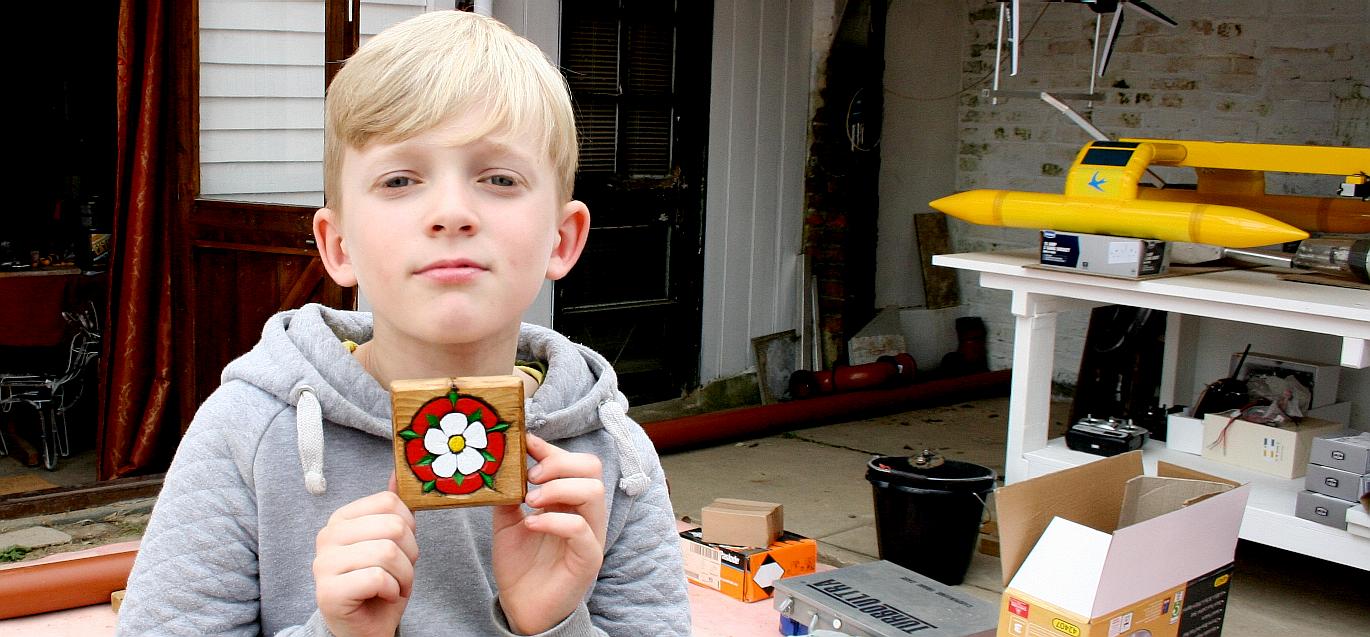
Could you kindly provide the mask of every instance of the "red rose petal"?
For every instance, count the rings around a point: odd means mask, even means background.
[[[454,411],[450,400],[445,395],[433,399],[421,406],[411,420],[410,425],[413,430],[422,437],[430,427],[427,416],[431,415],[440,420],[445,415]]]
[[[463,477],[463,481],[459,486],[456,482],[454,478],[439,478],[436,482],[436,489],[440,492],[451,495],[460,495],[472,493],[485,485],[478,474]]]
[[[488,474],[495,475],[504,458],[505,450],[505,434],[501,432],[496,432],[492,433],[487,433],[487,446],[485,450],[494,456],[495,460],[485,462],[480,471]]]
[[[415,464],[429,454],[424,447],[422,439],[414,439],[407,442],[405,448],[407,462],[414,473],[420,480],[425,482],[433,480],[436,477],[430,465],[424,466],[416,466]]]

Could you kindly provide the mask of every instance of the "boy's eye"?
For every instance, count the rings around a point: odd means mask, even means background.
[[[388,188],[401,188],[412,184],[413,180],[411,178],[404,176],[396,176],[388,179],[383,182],[383,187]]]
[[[489,182],[493,185],[503,187],[511,187],[516,185],[516,182],[510,177],[503,175],[495,175],[489,178]]]

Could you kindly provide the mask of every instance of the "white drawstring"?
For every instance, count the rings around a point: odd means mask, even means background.
[[[629,434],[628,421],[624,407],[619,401],[612,398],[600,403],[599,412],[601,423],[614,441],[618,452],[621,477],[618,485],[628,496],[637,496],[649,486],[649,480],[642,468]]]
[[[293,391],[296,405],[297,444],[306,490],[313,495],[322,495],[326,489],[326,480],[323,473],[323,449],[324,445],[321,408],[312,387],[302,384]]]

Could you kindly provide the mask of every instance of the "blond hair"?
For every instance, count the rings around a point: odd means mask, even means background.
[[[392,143],[409,139],[473,108],[483,108],[490,115],[484,125],[459,142],[473,141],[493,132],[533,136],[539,146],[545,146],[559,181],[561,201],[570,200],[577,160],[575,123],[565,80],[540,49],[492,18],[461,11],[439,11],[422,14],[394,25],[367,41],[346,63],[330,84],[325,103],[325,206],[340,206],[340,173],[345,148],[363,149],[372,142]]]

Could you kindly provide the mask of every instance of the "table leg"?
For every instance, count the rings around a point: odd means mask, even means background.
[[[1047,445],[1050,414],[1051,381],[1053,376],[1056,322],[1055,311],[1040,312],[1034,295],[1022,294],[1028,298],[1020,300],[1016,292],[1014,307],[1016,311],[1013,364],[1005,468],[1005,483],[1014,483],[1029,477],[1027,464],[1023,457],[1024,453],[1043,448]]]

